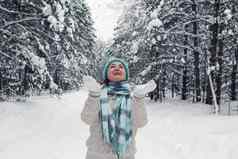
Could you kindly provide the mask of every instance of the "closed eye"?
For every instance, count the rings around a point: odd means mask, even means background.
[[[111,68],[115,68],[117,66],[113,64],[109,67]]]
[[[120,69],[123,69],[123,65],[121,63],[119,66]]]

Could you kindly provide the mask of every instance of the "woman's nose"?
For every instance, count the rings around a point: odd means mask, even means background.
[[[120,66],[118,65],[116,65],[115,70],[120,70]]]

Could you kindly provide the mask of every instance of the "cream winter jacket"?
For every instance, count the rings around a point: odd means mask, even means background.
[[[115,154],[112,151],[112,149],[110,145],[104,142],[102,136],[101,127],[98,115],[99,109],[99,95],[96,95],[92,93],[89,93],[88,97],[85,103],[85,105],[81,113],[81,117],[82,121],[83,121],[90,126],[90,135],[86,142],[87,150],[86,159],[117,159]],[[145,126],[147,122],[147,115],[146,110],[144,104],[144,97],[136,97],[135,94],[132,98],[132,111],[133,131],[132,142],[129,146],[126,153],[125,158],[126,159],[134,159],[134,156],[136,152],[135,142],[135,138],[136,134],[138,128]],[[111,96],[109,96],[109,104],[112,110],[114,105],[115,99],[115,97]]]

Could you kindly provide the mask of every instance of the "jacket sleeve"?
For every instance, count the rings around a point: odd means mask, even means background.
[[[133,103],[132,107],[133,123],[136,128],[140,128],[146,125],[148,121],[146,108],[145,107],[144,101],[145,97],[141,97],[133,96],[133,100],[132,104]]]
[[[81,113],[81,120],[85,122],[86,124],[91,125],[96,121],[97,121],[98,117],[99,107],[99,94],[96,94],[92,92],[89,92],[88,98],[87,98],[85,102],[84,107]]]

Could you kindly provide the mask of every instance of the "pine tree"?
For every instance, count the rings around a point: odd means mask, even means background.
[[[125,57],[131,62],[131,68],[136,68],[132,70],[135,81],[143,82],[145,80],[156,78],[158,88],[152,93],[150,93],[151,97],[157,99],[163,95],[163,88],[172,89],[172,97],[176,93],[182,96],[182,99],[187,99],[192,97],[194,102],[202,101],[212,105],[216,101],[220,104],[224,94],[225,93],[229,95],[234,99],[236,98],[236,88],[237,54],[237,9],[238,5],[235,0],[230,0],[226,1],[220,0],[209,1],[183,0],[176,1],[172,0],[142,0],[133,2],[131,6],[125,11],[116,28],[116,35],[112,47],[117,50],[115,54]],[[141,6],[139,12],[144,14],[137,17],[136,10],[137,6]],[[212,84],[213,90],[209,85]],[[216,108],[218,112],[220,108]]]
[[[78,88],[83,74],[86,74],[90,68],[86,69],[89,64],[93,64],[94,55],[92,51],[95,37],[92,25],[93,24],[90,13],[85,1],[67,0],[52,0],[48,1],[44,0],[36,1],[30,0],[26,1],[18,0],[13,0],[7,1],[5,0],[0,2],[0,14],[3,18],[0,21],[0,43],[1,62],[1,88],[4,93],[9,92],[14,94],[25,95],[28,91],[40,91],[46,89],[51,90],[58,89],[63,89],[64,90]]]

